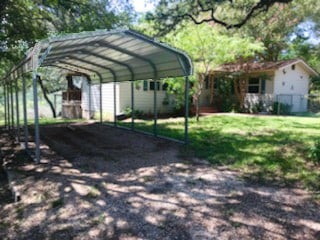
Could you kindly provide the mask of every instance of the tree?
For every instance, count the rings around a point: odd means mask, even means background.
[[[0,79],[14,65],[20,61],[25,51],[32,46],[37,40],[45,38],[51,35],[73,32],[88,31],[98,29],[108,29],[129,24],[134,16],[130,3],[126,0],[118,0],[116,6],[112,0],[48,0],[44,1],[32,0],[17,0],[13,1],[7,0],[2,0],[0,8]],[[42,90],[48,89],[43,81]],[[47,92],[43,91],[45,97]]]
[[[167,41],[172,43],[175,47],[180,48],[187,52],[194,62],[195,72],[195,76],[194,77],[196,80],[193,85],[192,94],[194,104],[196,108],[196,118],[199,119],[199,98],[202,92],[205,79],[209,74],[210,71],[220,64],[234,61],[238,59],[247,59],[264,50],[262,44],[256,42],[251,38],[243,38],[236,35],[231,37],[221,34],[217,28],[213,28],[208,24],[197,26],[190,24],[189,25],[182,27],[176,32],[169,34],[166,38]]]
[[[159,35],[164,35],[177,27],[187,21],[192,21],[195,25],[200,25],[204,23],[209,23],[221,25],[228,29],[233,28],[239,28],[246,24],[248,20],[258,15],[263,12],[267,12],[275,3],[288,3],[293,0],[243,0],[241,1],[225,0],[160,0],[154,14],[149,14],[148,18],[156,23],[156,27],[159,32]]]
[[[305,1],[300,0],[296,0],[288,4],[277,3],[270,7],[268,12],[249,20],[242,28],[229,31],[229,34],[237,33],[245,37],[250,36],[263,43],[266,49],[263,53],[259,54],[259,59],[266,61],[278,61],[282,56],[283,51],[287,49],[292,38],[296,35],[301,35],[302,32],[311,31],[304,28],[302,23],[308,20],[310,16],[316,14],[311,12],[310,6],[308,11],[306,10]],[[311,4],[311,2],[315,2],[315,0],[310,0],[308,1],[312,6],[318,4]]]
[[[21,58],[26,49],[34,45],[37,40],[48,37],[53,34],[86,31],[105,28],[109,29],[113,27],[117,27],[129,24],[133,18],[132,7],[126,0],[118,0],[115,6],[111,0],[48,0],[44,1],[32,0],[18,0],[12,1],[6,0],[2,0],[0,11],[0,61],[8,62],[12,65],[17,63]]]

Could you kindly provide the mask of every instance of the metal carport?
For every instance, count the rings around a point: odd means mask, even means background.
[[[45,67],[54,67],[71,71],[86,75],[91,81],[100,84],[100,90],[102,83],[113,82],[131,81],[131,93],[133,92],[133,81],[138,80],[142,80],[153,79],[155,82],[161,78],[185,76],[185,125],[184,142],[188,143],[188,99],[189,81],[188,76],[192,74],[192,64],[190,58],[184,53],[178,50],[132,30],[116,30],[112,31],[102,30],[72,34],[46,39],[39,42],[27,52],[25,58],[15,67],[10,72],[4,79],[5,124],[10,129],[16,128],[17,137],[19,134],[19,112],[18,108],[19,102],[17,90],[17,82],[21,77],[23,85],[23,111],[25,148],[28,149],[28,137],[26,103],[25,73],[32,72],[34,100],[34,117],[35,139],[36,148],[35,153],[35,162],[40,163],[39,117],[37,90],[37,74],[38,68]],[[154,121],[153,134],[157,137],[157,111],[156,107],[157,95],[157,91],[154,87]],[[100,100],[100,120],[102,123],[102,103]],[[131,129],[134,130],[134,117],[133,115]],[[133,109],[133,94],[131,94],[132,109]],[[14,101],[16,104],[16,114],[14,108]],[[13,87],[15,90],[15,101],[14,98]]]

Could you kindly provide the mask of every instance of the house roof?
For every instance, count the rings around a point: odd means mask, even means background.
[[[97,31],[69,34],[63,36],[46,39],[39,42],[32,48],[29,51],[19,65],[13,68],[4,80],[15,79],[27,72],[35,71],[40,67],[54,67],[73,72],[82,73],[88,75],[94,81],[108,82],[117,81],[139,80],[169,77],[187,76],[192,74],[192,64],[188,55],[181,51],[132,30],[99,30]]]
[[[314,70],[306,63],[301,59],[292,59],[290,60],[286,60],[274,62],[257,62],[245,63],[241,64],[239,63],[225,64],[221,65],[214,70],[214,72],[226,73],[245,72],[253,73],[256,72],[270,71],[274,71],[285,67],[290,65],[297,64],[298,64],[304,69],[311,75],[313,76],[317,76],[319,74]]]

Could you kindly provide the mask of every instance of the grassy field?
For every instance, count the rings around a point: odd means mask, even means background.
[[[240,170],[246,178],[259,182],[264,182],[289,185],[296,183],[300,184],[307,188],[318,191],[320,190],[320,167],[309,158],[310,149],[316,140],[320,138],[320,117],[292,117],[234,115],[212,115],[214,116],[204,117],[198,122],[193,118],[190,119],[189,131],[190,145],[186,148],[182,154],[186,157],[190,157],[194,156],[207,159],[214,165],[226,165],[234,169]],[[160,134],[171,137],[182,139],[183,135],[183,119],[176,121],[158,120]],[[135,124],[137,129],[152,131],[152,121],[140,121]],[[120,125],[129,126],[129,123],[122,123]]]

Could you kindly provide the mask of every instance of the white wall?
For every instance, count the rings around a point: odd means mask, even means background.
[[[104,83],[106,84],[102,84],[102,108],[103,112],[108,112],[106,113],[114,114],[114,83]],[[98,84],[93,84],[95,85],[91,85],[91,108],[92,114],[95,112],[99,112],[100,110],[100,85]],[[82,108],[84,115],[84,117],[88,116],[89,108],[89,87],[88,82],[84,79],[82,86]],[[119,83],[115,83],[117,100],[116,98],[116,113],[118,114],[120,113],[119,100]]]
[[[153,114],[153,108],[154,94],[153,90],[143,91],[143,80],[139,84],[138,83],[139,87],[137,87],[137,83],[134,83],[134,108],[148,114]],[[116,114],[123,113],[127,107],[131,108],[131,82],[123,82],[119,83],[115,83],[116,87]],[[102,109],[103,113],[107,113],[114,114],[114,83],[106,83],[102,85]],[[94,84],[96,85],[91,85],[91,117],[94,112],[100,112],[100,88],[99,84]],[[173,109],[173,97],[170,97],[170,105],[164,105],[163,102],[166,96],[166,91],[160,90],[157,93],[157,101],[158,113],[170,113]],[[82,86],[82,108],[84,117],[88,117],[89,111],[89,86],[86,80],[84,80]],[[160,83],[160,89],[162,89],[162,85]]]
[[[134,109],[142,111],[147,114],[153,114],[154,110],[154,91],[149,89],[149,83],[151,80],[148,82],[148,90],[146,91],[143,90],[143,81],[139,81],[134,83]],[[119,90],[120,97],[120,110],[122,111],[127,107],[131,108],[131,82],[120,82],[120,92]],[[166,96],[166,91],[162,91],[162,81],[160,81],[160,89],[157,93],[157,105],[158,113],[170,113],[173,109],[173,99],[174,98],[170,97],[169,105],[162,104]]]
[[[293,70],[291,65],[285,67],[275,71],[274,86],[274,96],[281,95],[274,101],[278,101],[292,105],[291,112],[302,112],[307,111],[307,98],[305,97],[308,93],[309,89],[309,76],[307,72],[302,68],[301,64],[297,63],[299,64],[295,64],[295,69]]]

